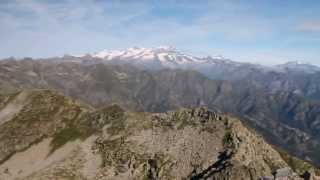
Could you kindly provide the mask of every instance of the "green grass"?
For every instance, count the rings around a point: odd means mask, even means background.
[[[73,127],[69,127],[62,130],[58,133],[54,135],[53,140],[51,142],[51,153],[52,153],[59,148],[66,144],[67,142],[76,140],[77,139],[83,136],[83,134],[77,128]]]
[[[85,124],[79,122],[79,121],[75,121],[71,123],[66,127],[54,134],[53,139],[51,142],[51,149],[50,154],[67,143],[71,141],[78,140],[76,139],[84,140],[90,136],[99,131],[93,126],[88,125],[90,124]],[[93,120],[95,119],[92,119],[88,118],[87,121]]]

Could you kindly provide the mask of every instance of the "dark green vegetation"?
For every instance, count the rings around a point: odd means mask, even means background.
[[[53,140],[51,142],[52,149],[51,152],[55,152],[54,151],[62,146],[68,142],[71,141],[75,140],[81,137],[83,137],[83,135],[77,128],[73,127],[69,127],[62,130],[56,134],[54,136]]]
[[[223,144],[226,146],[230,146],[232,144],[233,140],[233,139],[232,135],[230,131],[226,131],[226,132],[223,138]]]

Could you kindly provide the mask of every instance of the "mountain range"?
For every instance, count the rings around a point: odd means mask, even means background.
[[[187,55],[171,47],[149,48],[132,48],[122,51],[106,51],[80,56],[68,56],[39,59],[26,58],[21,60],[7,59],[0,61],[0,91],[2,95],[2,104],[0,110],[1,127],[9,129],[6,125],[27,130],[29,126],[20,126],[20,119],[15,125],[10,125],[17,113],[35,114],[35,119],[46,119],[45,113],[40,117],[36,117],[37,111],[42,111],[42,106],[31,106],[27,113],[16,107],[26,107],[18,104],[27,104],[34,101],[22,98],[21,91],[31,91],[33,95],[36,89],[50,89],[45,91],[43,100],[39,99],[40,104],[47,104],[51,107],[52,102],[46,94],[52,91],[61,93],[61,97],[68,99],[72,98],[78,102],[75,108],[82,108],[92,111],[102,109],[107,105],[116,104],[127,111],[133,112],[164,113],[168,111],[177,111],[181,108],[189,108],[206,107],[218,114],[224,114],[227,118],[238,117],[246,128],[252,129],[253,134],[259,134],[279,152],[287,151],[292,155],[310,162],[314,165],[320,165],[320,81],[320,68],[314,65],[292,62],[271,67],[254,64],[236,62],[220,57],[198,57]],[[10,147],[3,156],[4,163],[17,152],[27,149],[43,138],[39,137],[53,137],[67,126],[60,122],[61,118],[71,119],[60,114],[56,114],[54,119],[47,122],[48,127],[57,122],[57,128],[48,134],[41,133],[27,143],[19,135],[15,141],[20,142],[21,149],[16,149],[17,144],[8,145],[9,141],[4,141],[10,133],[13,139],[15,133],[5,131],[0,138],[0,143],[5,143],[4,147]],[[212,162],[205,162],[199,169],[190,170],[178,170],[187,177],[204,177],[208,171],[203,172]],[[275,169],[284,167],[290,162],[283,160],[282,165],[272,168],[261,165],[265,171],[255,169],[248,171],[255,179],[259,176],[268,175]],[[165,116],[164,124],[160,123],[160,128],[166,128],[166,123],[173,123],[171,117],[166,115],[160,115],[160,119]],[[118,160],[110,159],[113,163],[111,167],[117,167],[119,164]],[[240,171],[226,168],[225,173],[232,173]],[[131,176],[142,176],[141,171],[137,170]],[[14,113],[9,113],[10,106],[18,111]],[[200,124],[195,127],[206,128],[207,125]],[[154,147],[148,145],[149,150],[154,153]],[[165,171],[157,168],[151,172]],[[177,134],[186,132],[177,130]],[[223,139],[214,134],[214,138]],[[30,124],[36,127],[41,125],[37,124]],[[252,152],[261,151],[254,148]],[[144,165],[153,168],[149,163]],[[246,164],[241,168],[249,168]],[[268,155],[269,158],[278,155]],[[254,166],[260,169],[260,164]],[[248,177],[242,174],[238,177]],[[187,116],[185,119],[195,118]],[[188,131],[186,137],[191,136]],[[128,171],[124,169],[122,175]],[[31,180],[37,176],[30,176]],[[220,149],[215,152],[224,152]],[[114,155],[105,155],[110,158]],[[198,140],[202,137],[195,136]],[[166,175],[161,178],[166,180]],[[77,118],[71,118],[78,122]],[[255,174],[251,171],[260,172]],[[26,133],[32,135],[31,131]],[[206,158],[202,156],[198,159]],[[164,151],[161,149],[162,156]]]
[[[272,71],[279,72],[295,72],[314,73],[320,71],[320,67],[313,65],[297,61],[287,62],[288,63],[272,66],[265,66],[257,64],[236,62],[226,58],[220,55],[216,56],[199,57],[190,55],[186,53],[179,51],[175,48],[170,46],[161,46],[156,48],[144,48],[136,47],[130,48],[123,50],[105,50],[95,53],[77,56],[64,56],[67,58],[78,57],[80,61],[82,57],[86,63],[89,57],[94,58],[99,62],[118,64],[130,64],[136,66],[140,68],[155,69],[168,68],[177,69],[190,69],[197,70],[201,72],[210,77],[215,78],[214,73],[218,70],[223,71],[219,73],[228,73],[224,70],[233,70],[238,72],[242,69],[249,71],[255,69],[268,72]]]
[[[247,128],[236,118],[209,110],[205,108],[186,109],[182,108],[164,113],[157,113],[133,112],[125,111],[116,105],[108,106],[98,109],[82,104],[51,90],[25,90],[1,96],[1,116],[5,110],[7,115],[0,122],[0,179],[24,179],[28,180],[47,179],[167,179],[237,179],[280,178],[300,179],[299,174],[303,175],[306,170],[313,172],[312,177],[317,172],[310,164],[294,158],[284,153],[279,153],[251,130]]]

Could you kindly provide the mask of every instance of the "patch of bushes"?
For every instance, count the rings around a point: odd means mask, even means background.
[[[233,142],[233,138],[231,130],[227,130],[225,133],[224,138],[223,136],[222,142],[224,146],[228,146],[232,144]]]

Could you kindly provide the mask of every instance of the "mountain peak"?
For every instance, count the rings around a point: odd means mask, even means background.
[[[113,61],[115,60],[119,62],[126,62],[146,63],[146,62],[154,64],[168,65],[172,66],[174,65],[183,64],[189,62],[193,62],[196,58],[182,53],[176,50],[176,48],[171,46],[160,46],[158,47],[153,48],[135,47],[129,48],[122,50],[104,50],[100,52],[92,54],[93,57],[100,58],[106,61]]]
[[[191,65],[197,65],[202,64],[200,65],[208,64],[206,65],[218,63],[215,60],[227,60],[222,56],[199,57],[193,56],[178,50],[172,46],[161,46],[152,48],[148,48],[140,47],[135,46],[135,47],[128,48],[123,50],[104,50],[100,52],[92,54],[93,57],[100,58],[106,61],[113,61],[130,63],[134,62],[139,64],[143,62],[144,63],[148,62],[149,63],[160,65],[167,67],[171,67]]]
[[[139,57],[143,59],[144,59],[145,56],[153,56],[157,53],[177,53],[176,48],[171,46],[161,46],[153,48],[147,48],[135,46],[133,47],[122,50],[105,50],[92,54],[93,57],[96,57],[105,59],[110,60],[114,58],[119,58],[123,57],[126,58]]]
[[[298,72],[302,72],[311,73],[318,72],[320,71],[320,67],[311,64],[298,61],[290,61],[288,62],[277,66],[280,68],[280,69],[289,71],[287,70]]]

